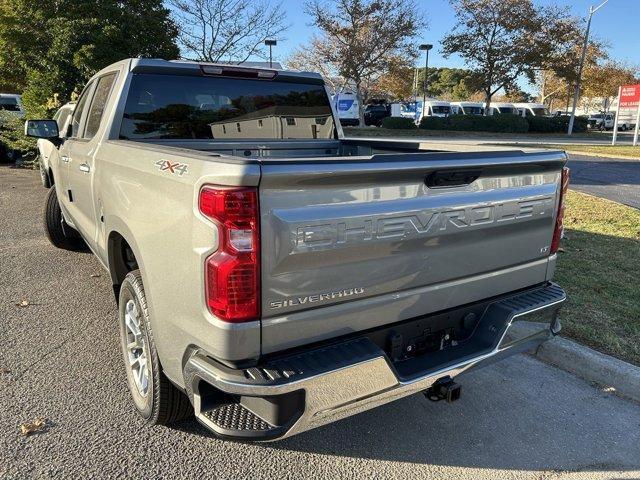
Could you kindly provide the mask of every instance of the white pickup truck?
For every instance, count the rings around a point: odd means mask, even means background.
[[[614,129],[615,119],[615,112],[610,112],[608,113],[603,113],[593,114],[588,117],[587,123],[587,127],[594,130],[597,129],[601,131],[610,130]],[[619,119],[618,122],[618,128],[622,131],[630,130],[634,125],[627,120]]]
[[[54,245],[65,249],[90,248],[109,273],[117,303],[123,356],[134,406],[150,424],[163,424],[191,415],[220,437],[266,440],[286,437],[414,393],[423,392],[431,399],[457,400],[461,393],[457,375],[537,345],[560,331],[557,313],[566,296],[552,281],[562,229],[563,197],[569,180],[563,152],[443,152],[424,143],[345,138],[321,76],[317,74],[201,63],[130,59],[111,65],[93,76],[79,97],[68,130],[61,133],[53,120],[27,120],[26,134],[48,139],[57,146],[47,173],[52,182],[45,209],[45,231]],[[530,337],[515,338],[510,326],[534,314],[548,324]]]

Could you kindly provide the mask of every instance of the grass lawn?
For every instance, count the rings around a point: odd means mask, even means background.
[[[614,146],[608,145],[566,144],[538,144],[519,143],[515,144],[507,144],[516,147],[546,148],[553,149],[566,150],[574,152],[582,152],[595,155],[602,154],[612,155],[616,156],[640,159],[640,146],[633,147],[632,145],[618,145]],[[506,144],[499,144],[502,146]]]
[[[640,211],[617,203],[576,192],[570,191],[567,197],[567,207],[565,215],[565,236],[559,256],[555,279],[567,292],[569,300],[560,312],[563,329],[562,334],[595,349],[640,366]]]

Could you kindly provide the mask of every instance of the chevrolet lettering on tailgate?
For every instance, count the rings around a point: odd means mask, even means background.
[[[373,241],[425,236],[478,226],[484,226],[553,215],[554,200],[551,196],[527,200],[437,211],[432,209],[416,211],[410,214],[394,215],[371,215],[347,220],[340,218],[324,221],[320,224],[311,224],[299,225],[292,228],[296,233],[294,251],[303,251],[325,247],[333,247]]]

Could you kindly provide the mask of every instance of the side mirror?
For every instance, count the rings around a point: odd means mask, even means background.
[[[24,134],[29,137],[41,138],[53,141],[55,140],[59,140],[59,131],[57,122],[54,120],[27,120],[25,123],[25,127]]]

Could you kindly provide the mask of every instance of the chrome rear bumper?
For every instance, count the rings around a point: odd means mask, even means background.
[[[318,348],[275,360],[262,367],[239,370],[229,369],[198,351],[190,357],[184,368],[185,383],[199,421],[218,435],[225,437],[259,440],[269,440],[290,436],[358,413],[429,388],[437,381],[446,377],[453,378],[469,370],[529,349],[547,340],[560,331],[556,313],[567,297],[560,287],[552,283],[501,299],[491,304],[477,327],[477,348],[451,349],[447,355],[435,352],[411,359],[402,365],[392,362],[384,351],[366,337],[355,338],[338,344]],[[547,328],[525,338],[506,339],[515,321],[535,312],[549,314],[550,322]]]

